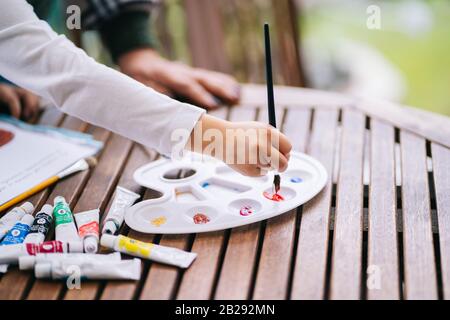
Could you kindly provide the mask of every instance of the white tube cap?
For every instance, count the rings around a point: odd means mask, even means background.
[[[46,204],[41,208],[40,212],[42,212],[49,216],[52,216],[53,210],[53,206],[48,204]]]
[[[51,276],[52,264],[50,263],[39,263],[35,265],[35,277],[39,279],[44,278],[50,278]]]
[[[102,246],[109,248],[114,249],[114,246],[117,236],[112,235],[108,234],[103,234],[100,242]]]
[[[83,242],[81,241],[70,241],[72,242],[68,242],[68,252],[73,253],[82,253],[83,251]]]
[[[102,230],[102,234],[108,234],[113,235],[115,234],[117,230],[117,226],[116,225],[113,221],[110,220],[106,222],[105,223]]]
[[[84,248],[84,252],[89,253],[96,253],[98,250],[98,240],[96,237],[92,236],[88,236],[83,239]]]
[[[27,202],[23,203],[20,207],[26,212],[24,213],[31,214],[34,212],[34,205],[30,202]]]
[[[22,270],[29,270],[33,269],[35,264],[36,258],[35,256],[22,256],[20,257],[19,258],[19,269]]]
[[[31,226],[34,220],[34,217],[30,214],[26,214],[21,218],[20,222],[28,225]]]

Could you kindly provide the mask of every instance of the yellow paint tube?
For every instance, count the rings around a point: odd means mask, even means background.
[[[130,255],[147,259],[184,268],[189,267],[196,257],[197,253],[188,252],[175,248],[168,247],[140,241],[122,235],[116,236],[107,234],[103,234],[101,238],[101,245],[105,247],[113,249],[120,252],[125,253]]]

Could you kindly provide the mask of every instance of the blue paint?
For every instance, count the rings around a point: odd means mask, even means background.
[[[289,180],[293,183],[299,183],[303,182],[303,179],[299,177],[293,177]]]
[[[0,244],[0,245],[4,245],[19,244],[23,242],[30,229],[30,226],[24,223],[18,222],[10,230],[4,238]]]
[[[204,188],[208,188],[206,187],[210,186],[210,183],[206,182],[202,184],[203,189]]]

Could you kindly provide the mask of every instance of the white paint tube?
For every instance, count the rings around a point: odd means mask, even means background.
[[[78,265],[69,261],[65,262],[61,261],[53,261],[50,263],[40,263],[35,265],[35,274],[36,278],[66,279],[69,277],[77,277],[80,279],[114,280],[118,279],[127,280],[139,280],[141,273],[141,260],[136,258],[131,260],[127,260],[104,262],[91,262]]]
[[[188,252],[175,248],[167,247],[150,243],[143,242],[121,235],[117,236],[105,234],[101,238],[101,245],[123,253],[151,260],[184,268],[189,267],[196,257],[197,253]]]
[[[107,215],[105,219],[102,231],[102,234],[115,234],[120,228],[123,223],[125,215],[126,210],[141,196],[129,190],[119,186],[117,186],[113,202]]]
[[[95,253],[98,251],[99,233],[99,209],[91,210],[75,214],[75,218],[78,228],[78,232],[83,242],[84,248],[85,253]]]
[[[38,244],[44,242],[46,236],[51,226],[53,219],[52,215],[53,209],[52,205],[45,204],[42,208],[35,216],[34,220],[27,235],[24,240],[24,243],[33,243]]]
[[[34,210],[34,208],[33,204],[29,202],[25,202],[20,206],[16,207],[5,214],[0,218],[0,241],[4,237],[13,226],[26,214],[32,214]]]
[[[66,201],[63,197],[59,196],[54,199],[54,206],[53,213],[55,221],[55,240],[66,242],[81,242],[74,220],[73,215]]]
[[[119,252],[115,252],[110,254],[68,253],[40,253],[33,256],[21,256],[18,261],[20,270],[30,270],[34,268],[35,264],[50,263],[53,261],[71,261],[77,264],[81,264],[89,262],[100,262],[121,261],[121,256]]]
[[[69,243],[65,243],[58,241],[48,241],[40,244],[26,243],[15,244],[3,246],[0,247],[0,263],[12,263],[16,264],[21,256],[33,256],[39,253],[53,253],[76,252],[81,252],[82,248],[80,242]]]

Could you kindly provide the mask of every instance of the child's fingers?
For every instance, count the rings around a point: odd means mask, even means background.
[[[12,116],[16,118],[20,118],[21,113],[21,109],[20,98],[13,88],[5,86],[2,86],[1,90],[0,91],[0,101],[7,105],[9,109]]]
[[[271,128],[271,137],[272,145],[279,143],[278,144],[278,148],[281,153],[286,157],[288,156],[292,149],[292,145],[287,137],[282,133],[278,130],[274,128]]]
[[[271,162],[270,160],[271,168],[276,171],[281,172],[282,172],[286,170],[288,165],[288,159],[274,147],[271,147],[270,156]]]

